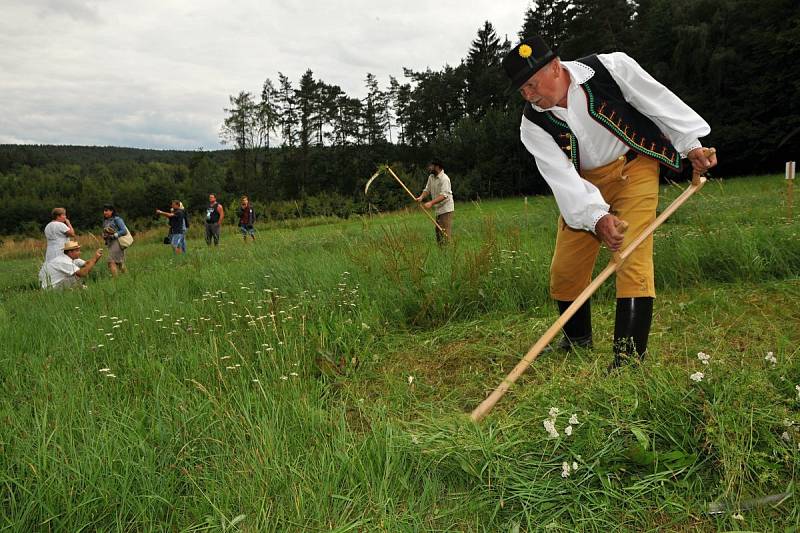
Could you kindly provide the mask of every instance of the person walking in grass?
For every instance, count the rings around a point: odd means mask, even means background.
[[[170,213],[157,209],[155,214],[169,218],[170,229],[168,238],[175,254],[179,254],[186,253],[186,246],[185,235],[187,228],[186,216],[184,210],[181,208],[182,204],[179,200],[172,200]]]
[[[237,211],[237,214],[239,218],[239,227],[245,242],[247,241],[248,234],[254,242],[255,238],[255,231],[254,227],[255,219],[255,215],[254,210],[247,195],[241,197],[240,205]]]
[[[421,202],[430,195],[431,200],[422,205],[427,209],[436,207],[436,220],[439,226],[435,228],[436,240],[439,245],[446,244],[451,238],[454,204],[450,179],[444,171],[443,163],[437,159],[433,159],[428,166],[429,177],[423,192],[416,198],[416,202]]]
[[[619,250],[655,219],[658,200],[659,165],[679,171],[682,159],[688,159],[695,171],[704,171],[716,164],[716,156],[707,157],[698,138],[710,134],[710,127],[697,113],[651,76],[633,59],[621,52],[588,56],[574,61],[561,61],[541,38],[537,36],[517,44],[505,57],[503,66],[514,90],[518,90],[525,101],[520,128],[521,141],[535,159],[539,171],[552,190],[560,212],[555,250],[550,270],[550,292],[562,313],[588,285],[601,242],[613,251]],[[613,347],[614,358],[611,368],[615,368],[632,358],[642,359],[646,353],[655,296],[653,258],[652,235],[629,256],[616,273],[616,318]],[[556,347],[568,351],[575,347],[592,347],[591,307],[588,300],[563,328],[564,337]],[[623,235],[621,220],[630,225]]]
[[[112,276],[116,277],[119,272],[125,273],[127,271],[125,263],[125,250],[120,244],[119,238],[128,234],[128,230],[122,218],[117,215],[113,205],[107,204],[103,206],[103,237],[108,250],[108,266]]]
[[[102,248],[96,250],[95,255],[87,261],[80,259],[80,246],[76,241],[68,240],[62,248],[62,254],[47,262],[40,274],[40,281],[42,289],[61,289],[82,286],[84,278],[88,276],[103,253]]]
[[[209,196],[209,204],[206,209],[205,230],[205,238],[208,246],[213,241],[215,246],[218,246],[220,238],[220,231],[224,218],[224,210],[221,204],[217,202],[216,195],[212,193]]]

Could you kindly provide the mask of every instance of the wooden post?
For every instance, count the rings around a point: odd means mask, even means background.
[[[795,175],[795,161],[786,162],[787,197],[787,210],[788,218],[789,222],[792,222],[793,216],[793,187]]]
[[[528,229],[529,225],[528,204],[528,196],[524,197],[524,202],[525,222],[525,226],[526,230]]]

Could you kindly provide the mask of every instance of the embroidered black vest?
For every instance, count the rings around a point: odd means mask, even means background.
[[[622,142],[641,155],[652,158],[668,168],[675,170],[681,170],[681,156],[654,122],[626,101],[619,87],[596,54],[576,60],[593,69],[595,74],[581,86],[586,95],[589,115],[600,124],[607,129]],[[526,103],[523,112],[526,118],[549,133],[571,161],[576,170],[580,172],[580,159],[577,139],[567,124],[548,111],[538,112],[533,109],[530,103]]]

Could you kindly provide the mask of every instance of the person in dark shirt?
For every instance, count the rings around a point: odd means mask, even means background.
[[[181,207],[181,202],[174,199],[171,203],[172,207],[171,211],[167,212],[156,209],[156,214],[169,218],[170,230],[169,239],[175,253],[178,254],[186,252],[185,232],[187,227],[186,220],[186,216],[184,211]]]
[[[239,217],[239,226],[245,243],[249,234],[254,242],[255,239],[255,230],[253,225],[255,221],[255,215],[253,207],[249,200],[248,196],[242,196],[240,206],[237,210],[237,213]]]
[[[209,196],[209,203],[206,209],[206,213],[205,230],[206,228],[205,238],[208,245],[209,245],[213,242],[215,246],[219,245],[221,227],[224,219],[224,210],[221,204],[217,202],[216,195],[212,193]]]

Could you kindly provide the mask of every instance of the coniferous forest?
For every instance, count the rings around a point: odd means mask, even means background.
[[[389,184],[368,199],[363,196],[363,184],[380,163],[390,163],[415,186],[422,186],[425,165],[432,156],[443,159],[458,200],[548,193],[547,188],[517,136],[523,100],[506,89],[508,84],[500,64],[505,53],[520,38],[540,33],[566,61],[592,53],[624,51],[706,118],[713,132],[704,142],[720,152],[719,177],[782,171],[784,161],[797,159],[800,143],[800,5],[796,0],[548,0],[533,2],[526,13],[521,13],[519,35],[500,36],[488,20],[479,28],[460,63],[422,72],[404,69],[402,79],[391,78],[383,86],[374,74],[364,73],[365,97],[352,97],[307,70],[299,80],[268,74],[259,93],[233,88],[229,106],[220,113],[220,139],[227,149],[216,151],[165,151],[102,147],[0,145],[0,234],[39,233],[53,206],[66,206],[77,228],[98,225],[103,204],[112,201],[129,220],[147,221],[156,207],[165,207],[172,198],[180,198],[192,211],[200,208],[212,190],[228,205],[244,193],[254,199],[262,220],[322,215],[345,217],[372,209],[387,210],[406,204],[408,198]]]

